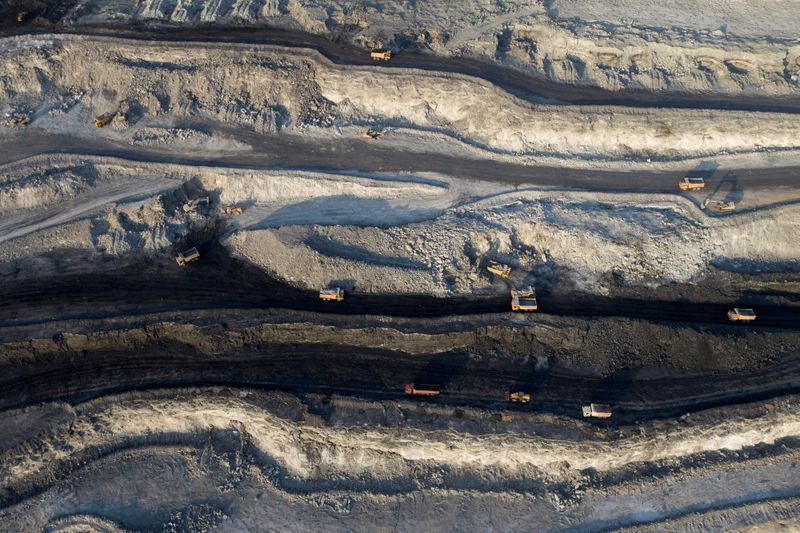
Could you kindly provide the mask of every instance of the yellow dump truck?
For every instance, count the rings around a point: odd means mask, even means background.
[[[719,206],[719,210],[722,211],[731,211],[735,210],[736,207],[735,202],[731,201],[729,202],[722,202]]]
[[[100,128],[105,126],[113,120],[117,113],[117,111],[112,111],[114,112],[109,112],[99,116],[94,121],[95,127]]]
[[[753,309],[747,308],[735,308],[728,311],[727,315],[730,321],[752,321],[756,320],[756,315]]]
[[[511,267],[494,261],[490,261],[487,266],[487,270],[491,273],[504,278],[509,276],[511,272]]]
[[[589,405],[582,407],[582,413],[584,417],[601,418],[610,418],[612,415],[612,410],[610,405],[604,404],[600,404],[592,403]]]
[[[326,289],[320,290],[319,294],[319,298],[323,300],[332,301],[344,301],[344,290],[340,288],[332,288],[330,289]]]
[[[538,305],[534,289],[529,287],[529,288],[522,290],[511,290],[511,299],[512,297],[511,305],[512,311],[535,311],[538,309]]]
[[[391,51],[384,49],[373,49],[370,54],[370,56],[373,60],[380,61],[389,61],[391,58]]]
[[[705,186],[704,179],[700,178],[684,177],[682,181],[679,184],[679,189],[683,191],[696,190],[702,190]]]
[[[242,214],[243,212],[243,208],[234,206],[226,206],[222,208],[223,213],[229,215],[233,215],[237,216]]]
[[[506,393],[506,399],[514,403],[526,404],[531,401],[531,395],[528,393],[520,391],[510,391]]]
[[[176,257],[176,261],[179,266],[184,266],[189,263],[193,262],[199,259],[200,255],[196,247],[193,247],[185,251],[178,253]]]

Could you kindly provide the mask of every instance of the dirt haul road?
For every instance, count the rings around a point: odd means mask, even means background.
[[[315,344],[265,344],[253,351],[203,356],[181,346],[170,346],[154,351],[88,353],[77,355],[68,351],[49,357],[49,362],[7,367],[0,382],[4,392],[0,401],[0,409],[15,408],[47,401],[85,401],[105,394],[165,387],[217,385],[235,387],[247,386],[288,392],[350,395],[378,401],[404,398],[404,382],[434,381],[443,387],[442,396],[431,401],[437,404],[495,409],[528,410],[580,418],[580,406],[592,402],[605,402],[614,405],[614,424],[626,424],[654,418],[670,418],[706,408],[760,400],[800,391],[800,356],[754,371],[726,374],[686,374],[641,379],[624,373],[607,377],[591,377],[560,368],[525,374],[509,364],[501,366],[492,361],[472,362],[468,354],[456,352],[413,356],[402,352]],[[533,400],[526,406],[515,406],[505,401],[504,392],[510,388],[533,391]]]
[[[461,57],[444,58],[439,56],[404,51],[393,56],[392,60],[377,65],[386,68],[408,68],[464,74],[484,79],[520,97],[535,101],[546,101],[553,104],[618,105],[633,107],[642,107],[698,109],[711,109],[800,113],[800,105],[794,97],[738,96],[711,94],[654,94],[648,91],[627,89],[608,91],[598,87],[565,85],[528,75],[518,71],[482,61]],[[248,29],[239,27],[185,28],[162,26],[156,31],[142,25],[136,30],[128,23],[122,28],[87,26],[59,29],[61,33],[92,36],[108,36],[149,41],[200,43],[204,42],[227,43],[262,44],[315,49],[335,63],[342,65],[376,65],[369,57],[369,51],[333,42],[326,38],[299,32],[267,28]],[[0,32],[0,36],[33,36],[53,32],[50,28],[36,32],[27,27],[18,25]]]
[[[685,176],[704,177],[708,191],[732,182],[752,192],[776,189],[793,190],[800,177],[800,167],[740,168],[690,167],[678,170],[616,170],[581,169],[517,164],[481,159],[468,159],[436,153],[420,153],[366,143],[361,140],[310,140],[300,136],[284,135],[266,136],[240,129],[216,124],[213,129],[249,145],[250,150],[230,155],[208,152],[178,153],[172,148],[144,147],[132,148],[126,144],[107,139],[93,139],[89,145],[83,137],[30,130],[21,131],[12,141],[0,142],[0,164],[18,162],[36,155],[52,153],[63,153],[118,157],[136,161],[242,168],[308,169],[325,171],[434,172],[461,178],[514,184],[578,189],[594,191],[668,193],[681,194],[676,184]]]
[[[0,325],[9,326],[68,319],[109,317],[132,313],[143,314],[169,310],[260,308],[277,308],[349,315],[381,315],[403,317],[432,317],[509,312],[510,296],[482,298],[478,297],[435,298],[430,296],[350,294],[345,301],[333,304],[321,303],[317,293],[298,289],[271,278],[248,263],[230,257],[227,251],[213,240],[197,245],[204,259],[183,269],[178,268],[171,257],[118,269],[109,261],[104,272],[74,276],[64,275],[49,279],[37,279],[1,284],[0,290]],[[700,324],[728,324],[727,311],[735,306],[746,306],[747,302],[724,304],[701,304],[688,302],[605,298],[596,296],[553,297],[540,294],[539,313],[561,316],[613,316],[669,322]],[[800,328],[800,306],[759,304],[757,310],[758,320],[741,327],[754,328]]]

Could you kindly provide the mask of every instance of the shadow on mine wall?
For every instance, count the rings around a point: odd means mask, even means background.
[[[264,229],[297,224],[306,225],[310,224],[327,225],[355,225],[385,227],[422,221],[437,217],[443,211],[438,208],[411,208],[407,206],[393,206],[383,199],[365,199],[350,195],[339,195],[311,199],[279,208],[261,221],[250,226],[251,229]]]

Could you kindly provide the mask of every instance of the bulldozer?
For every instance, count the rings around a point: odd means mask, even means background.
[[[196,247],[193,247],[185,251],[177,253],[176,260],[177,264],[182,267],[186,265],[199,259],[200,255]]]
[[[538,310],[538,305],[534,289],[530,287],[529,288],[520,290],[511,290],[511,295],[512,299],[511,304],[512,311],[534,311]]]
[[[510,391],[506,393],[506,399],[511,402],[515,403],[526,404],[531,401],[531,395],[528,393],[520,391]]]
[[[487,271],[497,276],[505,278],[509,276],[511,272],[511,267],[494,261],[489,261],[487,267]]]
[[[389,61],[392,55],[390,51],[385,49],[373,49],[370,54],[370,56],[373,60],[380,61]]]
[[[101,128],[109,124],[114,118],[117,115],[118,111],[114,111],[112,112],[105,113],[97,117],[94,121],[94,127]]]
[[[362,133],[362,137],[365,138],[372,139],[376,140],[380,138],[384,135],[383,132],[376,131],[371,129],[368,129]]]

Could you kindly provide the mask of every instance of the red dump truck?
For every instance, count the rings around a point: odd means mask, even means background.
[[[426,396],[434,396],[439,395],[441,391],[441,387],[438,385],[434,385],[426,384],[416,385],[413,383],[407,383],[405,386],[405,393],[409,395]]]

